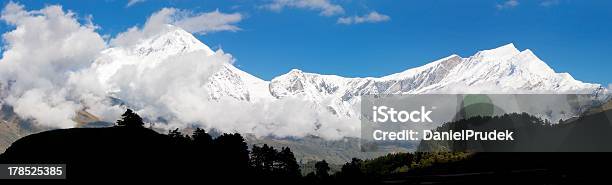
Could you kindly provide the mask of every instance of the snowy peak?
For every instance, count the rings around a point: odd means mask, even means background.
[[[527,49],[512,58],[511,62],[515,62],[515,65],[524,67],[525,69],[538,74],[545,75],[550,75],[555,73],[553,69],[549,67],[546,63],[536,56],[531,50]]]
[[[466,58],[456,55],[451,55],[421,66],[383,77],[349,78],[332,75],[325,75],[304,72],[298,69],[294,69],[269,81],[263,80],[241,70],[230,64],[226,64],[222,67],[207,80],[208,95],[203,95],[215,100],[227,98],[247,102],[267,102],[287,98],[295,98],[310,101],[320,108],[324,108],[342,117],[350,117],[358,115],[355,108],[359,105],[361,95],[376,94],[476,93],[592,93],[602,87],[597,84],[585,83],[575,80],[568,73],[555,73],[545,62],[540,59],[529,49],[520,51],[512,43],[497,48],[480,51],[472,56]],[[137,65],[141,67],[152,68],[157,67],[156,62],[174,55],[180,55],[195,51],[203,51],[210,55],[215,54],[212,50],[192,35],[178,27],[168,26],[167,30],[130,47],[121,47],[111,48],[103,52],[102,56],[96,60],[97,69],[101,79],[107,78],[123,65]]]
[[[520,53],[520,51],[515,47],[513,43],[511,43],[497,48],[486,50],[480,51],[474,56],[482,58],[482,61],[494,61],[507,60]]]
[[[270,82],[270,94],[276,98],[282,98],[288,96],[302,96],[307,99],[313,100],[334,94],[342,87],[345,86],[346,81],[350,79],[332,75],[323,75],[311,73],[306,73],[297,69],[293,69],[287,73],[274,78]]]
[[[169,25],[165,25],[164,29],[147,38],[141,39],[138,42],[109,48],[101,52],[100,56],[96,58],[93,65],[100,81],[105,85],[113,75],[120,69],[125,66],[132,65],[137,66],[138,70],[142,70],[146,68],[155,68],[163,60],[173,56],[182,55],[192,52],[203,52],[209,56],[216,53],[188,32],[179,27]]]
[[[294,69],[285,74],[278,76],[270,81],[270,93],[274,98],[299,97],[309,100],[315,101],[327,99],[338,99],[338,105],[348,102],[361,95],[372,94],[454,93],[590,93],[601,85],[584,83],[573,79],[568,73],[556,73],[544,62],[528,49],[520,51],[511,43],[497,48],[480,51],[466,59],[454,54],[427,64],[401,72],[379,78],[348,78],[330,75],[323,75],[312,73],[307,73]]]
[[[182,53],[193,52],[191,51],[201,50],[205,52],[209,55],[214,54],[214,51],[207,46],[201,42],[191,34],[184,30],[178,27],[170,25],[166,25],[166,29],[157,35],[142,41],[133,48],[132,51],[135,54],[139,56],[146,56],[165,57]]]
[[[553,69],[549,67],[546,63],[539,58],[529,49],[524,50],[520,51],[511,43],[506,45],[496,48],[477,52],[474,56],[469,57],[467,61],[469,62],[476,63],[471,65],[489,65],[487,64],[477,64],[481,62],[485,62],[494,63],[493,66],[497,67],[506,65],[509,66],[512,71],[521,70],[529,72],[535,75],[555,75]]]
[[[273,99],[268,89],[269,82],[263,80],[244,72],[230,64],[224,64],[224,66],[209,79],[207,86],[210,91],[209,96],[213,99],[220,99],[228,97],[243,101],[255,102]]]

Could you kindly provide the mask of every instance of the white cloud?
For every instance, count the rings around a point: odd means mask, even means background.
[[[210,56],[206,51],[201,50],[186,54],[167,58],[159,61],[155,67],[148,66],[147,61],[139,61],[133,64],[121,66],[106,83],[105,86],[111,86],[118,89],[114,96],[126,102],[139,113],[144,117],[150,120],[155,120],[162,118],[168,121],[169,127],[185,127],[185,125],[199,120],[191,118],[196,114],[206,114],[199,110],[209,109],[208,92],[206,85],[209,77],[215,72],[224,64],[232,61],[231,55],[224,54],[221,50]]]
[[[16,113],[22,117],[37,120],[40,124],[48,126],[65,127],[73,126],[74,122],[71,120],[76,110],[86,108],[79,103],[82,99],[80,95],[95,94],[87,89],[75,88],[70,79],[79,71],[88,67],[96,55],[102,50],[106,48],[106,44],[100,35],[96,33],[93,24],[82,24],[78,22],[75,14],[69,11],[65,13],[60,5],[48,6],[38,10],[28,11],[21,5],[10,1],[2,11],[1,20],[14,27],[14,30],[7,32],[2,35],[5,42],[4,51],[0,60],[0,89],[2,102],[13,106]]]
[[[135,4],[145,2],[145,0],[128,0],[128,4],[127,2],[126,7],[129,7]]]
[[[389,21],[390,17],[386,15],[378,13],[379,12],[373,11],[375,12],[370,12],[369,14],[361,16],[357,16],[345,17],[338,18],[337,23],[340,24],[345,24],[347,25],[352,24],[369,23],[373,23]]]
[[[241,29],[233,24],[242,21],[242,15],[239,13],[234,13],[228,14],[220,12],[217,10],[205,13],[194,13],[189,11],[172,8],[164,8],[159,11],[152,14],[147,20],[142,28],[134,27],[130,28],[128,31],[118,34],[115,38],[111,40],[111,45],[115,46],[120,45],[129,45],[139,41],[139,40],[153,36],[168,29],[167,24],[176,25],[192,33],[203,34],[224,31],[237,31]]]
[[[498,4],[496,5],[497,9],[502,10],[502,9],[506,9],[513,8],[519,5],[520,4],[518,0],[508,0],[500,4]]]
[[[270,102],[249,103],[231,99],[210,100],[208,94],[208,79],[224,65],[230,65],[234,60],[232,56],[220,50],[213,53],[201,49],[175,56],[142,60],[137,57],[125,57],[120,60],[98,61],[108,47],[101,36],[95,30],[95,25],[90,17],[84,19],[84,23],[79,23],[75,13],[63,11],[60,6],[48,6],[39,10],[26,11],[23,6],[15,3],[9,3],[2,12],[1,19],[10,25],[15,29],[3,34],[6,49],[0,60],[0,103],[11,105],[20,117],[31,119],[42,125],[55,128],[66,128],[76,126],[72,119],[77,111],[83,109],[107,121],[114,122],[125,108],[114,104],[107,96],[112,96],[121,100],[149,121],[156,122],[155,126],[161,128],[184,128],[193,125],[208,128],[215,128],[225,132],[253,133],[257,136],[300,137],[313,134],[330,139],[338,139],[346,136],[359,137],[359,123],[358,119],[348,120],[335,116],[324,108],[312,109],[317,105],[301,99],[287,98]],[[137,41],[155,36],[170,28],[164,24],[169,22],[174,23],[187,20],[185,25],[190,25],[193,32],[209,32],[190,22],[221,13],[179,15],[189,17],[176,19],[177,9],[165,8],[153,14],[141,28],[133,27],[111,39],[112,45],[127,49],[132,48]],[[120,64],[107,80],[101,80],[99,69],[105,65]]]
[[[328,0],[272,0],[274,1],[264,6],[266,8],[275,11],[280,11],[286,7],[294,8],[307,9],[311,10],[320,11],[320,15],[325,16],[331,16],[345,13],[344,12],[344,8],[342,6],[332,3]]]
[[[192,33],[203,34],[214,32],[225,31],[237,31],[241,29],[233,24],[240,22],[242,20],[242,16],[240,13],[236,13],[226,14],[216,10],[211,12],[205,13],[196,14],[190,13],[182,13],[186,15],[184,15],[175,20],[174,25],[178,26]]]
[[[193,112],[189,114],[194,117],[186,116],[182,118],[192,118],[192,120],[198,120],[203,126],[215,128],[225,132],[230,132],[234,131],[244,133],[251,133],[257,136],[298,137],[302,137],[310,135],[314,135],[328,139],[340,139],[344,137],[359,137],[360,121],[356,118],[341,118],[324,109],[317,109],[315,103],[298,98],[288,97],[268,102],[260,102],[254,103],[242,102],[230,99],[216,102],[209,102],[204,106],[199,106],[200,109],[182,109]],[[185,106],[190,104],[182,104]]]

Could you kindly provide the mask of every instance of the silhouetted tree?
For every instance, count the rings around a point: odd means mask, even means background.
[[[290,149],[289,147],[283,147],[279,153],[278,152],[279,169],[282,173],[285,176],[291,178],[299,177],[301,175],[300,168],[299,164],[297,162],[295,157],[293,153]]]
[[[215,155],[213,162],[216,162],[216,166],[220,167],[219,173],[245,173],[249,166],[249,153],[247,145],[244,139],[241,135],[237,133],[231,134],[224,133],[224,134],[216,138],[213,143],[216,157]]]
[[[266,144],[265,144],[261,147],[254,145],[251,152],[251,157],[250,162],[252,167],[260,172],[268,174],[272,173],[274,166],[275,168],[275,163],[277,159],[277,155],[278,151],[272,147],[270,147]]]
[[[371,182],[368,176],[362,170],[362,166],[364,162],[360,159],[354,158],[352,158],[351,162],[347,162],[342,166],[341,171],[335,174],[336,178],[337,181],[342,182],[348,184],[367,184],[371,183]]]
[[[170,141],[175,145],[179,145],[178,148],[178,149],[187,151],[186,150],[188,149],[186,145],[188,145],[191,141],[189,136],[181,133],[177,127],[176,129],[172,130],[169,131],[167,135],[170,137]]]
[[[122,118],[121,120],[117,120],[117,124],[118,126],[133,127],[143,127],[144,123],[142,119],[138,114],[134,113],[131,109],[127,109],[125,113],[123,115],[122,113]]]
[[[276,159],[278,151],[272,147],[271,147],[266,144],[264,144],[264,145],[261,149],[262,155],[263,161],[262,159],[263,165],[263,170],[270,172],[274,171],[275,166],[276,162],[277,159]]]
[[[194,142],[197,146],[198,147],[205,147],[209,146],[212,142],[212,137],[207,133],[206,133],[204,129],[196,128],[196,129],[193,133],[192,137]]]
[[[169,130],[167,135],[171,138],[179,138],[183,136],[181,132],[177,130],[179,129],[177,128],[173,130]]]
[[[212,147],[213,140],[211,136],[207,133],[206,133],[204,129],[196,128],[193,133],[191,137],[192,138],[188,155],[191,156],[190,160],[193,164],[195,166],[199,169],[198,173],[212,174],[214,169],[210,167],[212,165],[211,160],[218,160],[215,158],[213,153],[215,152]]]
[[[259,177],[266,177],[263,179],[272,179],[277,182],[296,182],[300,179],[301,175],[300,169],[298,164],[292,151],[288,147],[284,147],[279,151],[265,144],[262,146],[253,145],[251,150],[250,161],[251,167]]]
[[[358,177],[362,175],[363,174],[361,170],[361,165],[363,161],[361,159],[353,158],[352,158],[351,162],[344,164],[341,169],[341,173],[344,175],[352,177]]]
[[[315,164],[315,172],[317,176],[318,177],[322,179],[329,177],[329,172],[330,168],[328,164],[325,160],[323,160],[316,163]]]

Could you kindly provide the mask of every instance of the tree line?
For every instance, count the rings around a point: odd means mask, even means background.
[[[331,173],[330,164],[323,160],[315,162],[314,171],[305,175],[301,173],[300,166],[293,153],[289,147],[275,148],[266,144],[260,145],[254,145],[249,149],[243,137],[237,133],[226,133],[214,138],[202,128],[196,128],[191,135],[183,134],[177,129],[171,130],[166,134],[170,139],[173,145],[182,150],[177,152],[191,155],[193,166],[208,166],[208,168],[201,168],[200,171],[217,176],[226,176],[231,173],[240,176],[247,175],[254,181],[276,182],[306,184],[326,184],[354,182],[359,183],[375,183],[387,175],[430,166],[439,163],[463,159],[467,155],[463,153],[401,153],[389,154],[375,159],[363,160],[355,158],[343,165],[339,171]],[[117,127],[134,128],[144,128],[142,118],[132,111],[128,109],[117,122]]]

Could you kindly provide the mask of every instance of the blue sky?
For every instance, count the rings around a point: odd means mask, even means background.
[[[544,0],[480,0],[466,1],[446,0],[406,1],[388,0],[365,1],[359,0],[321,1],[343,9],[328,16],[324,14],[325,8],[304,7],[287,5],[276,10],[268,7],[274,0],[251,1],[247,0],[212,1],[192,1],[188,0],[166,1],[143,0],[128,6],[128,0],[80,1],[18,1],[30,10],[40,9],[47,5],[61,4],[65,10],[71,10],[83,19],[89,15],[93,16],[93,22],[101,28],[97,32],[112,37],[135,25],[142,25],[151,14],[165,7],[171,7],[196,13],[219,10],[224,13],[239,13],[243,18],[235,24],[240,30],[195,34],[199,39],[214,49],[220,48],[236,57],[236,66],[254,75],[267,80],[296,68],[309,72],[355,77],[382,76],[419,66],[454,53],[466,57],[480,50],[492,48],[512,42],[521,50],[530,49],[543,60],[558,72],[568,72],[578,80],[603,84],[609,84],[612,80],[609,70],[612,66],[612,59],[608,56],[612,50],[612,1]],[[352,22],[355,24],[339,24],[339,18],[363,16],[373,12],[387,17],[376,21]],[[3,33],[10,30],[10,26],[1,23],[0,29]]]

